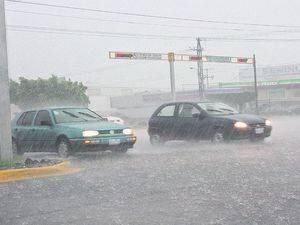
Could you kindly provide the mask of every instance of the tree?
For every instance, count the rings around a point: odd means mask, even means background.
[[[10,83],[10,93],[11,103],[18,105],[19,107],[23,109],[35,107],[58,106],[87,106],[89,103],[89,99],[86,93],[87,87],[80,82],[74,82],[60,79],[56,76],[52,75],[49,79],[45,79],[39,78],[35,80],[29,79],[22,77],[19,78],[18,82],[11,80]]]

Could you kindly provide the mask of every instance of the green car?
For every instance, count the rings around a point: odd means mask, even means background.
[[[109,122],[94,112],[86,108],[50,108],[26,111],[17,115],[15,119],[12,122],[12,133],[13,149],[15,153],[22,154],[27,151],[54,151],[58,152],[60,156],[65,157],[77,151],[104,150],[110,150],[118,152],[127,152],[128,149],[133,147],[136,141],[136,137],[133,130],[126,126]]]

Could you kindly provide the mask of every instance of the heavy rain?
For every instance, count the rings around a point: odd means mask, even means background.
[[[73,1],[59,0],[0,0],[0,225],[100,225],[164,224],[177,225],[203,224],[226,225],[241,224],[292,225],[300,224],[300,54],[300,17],[298,11],[300,4],[297,0],[249,1],[228,0],[192,1],[104,0]]]

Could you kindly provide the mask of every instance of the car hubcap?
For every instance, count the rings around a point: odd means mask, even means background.
[[[224,141],[224,138],[222,133],[217,132],[214,136],[214,140],[213,138],[214,142],[219,143]]]
[[[68,147],[66,143],[62,141],[59,145],[58,148],[58,152],[60,156],[65,157],[68,155]]]

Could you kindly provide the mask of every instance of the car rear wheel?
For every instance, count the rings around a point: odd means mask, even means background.
[[[71,149],[70,143],[69,143],[68,139],[64,138],[62,138],[58,141],[57,146],[57,151],[60,157],[65,158],[66,158],[70,155]]]
[[[151,145],[155,146],[159,146],[164,145],[165,142],[163,138],[160,136],[156,134],[157,135],[150,135],[150,141]]]
[[[24,153],[19,147],[17,141],[14,139],[12,139],[12,148],[13,154],[18,155],[23,155]]]
[[[218,131],[216,131],[211,140],[213,143],[223,143],[225,141],[224,136],[224,134],[222,132]]]

